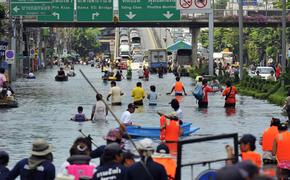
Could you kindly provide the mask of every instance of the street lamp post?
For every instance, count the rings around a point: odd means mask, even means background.
[[[242,81],[243,75],[243,0],[239,0],[239,52],[240,68],[240,78]]]

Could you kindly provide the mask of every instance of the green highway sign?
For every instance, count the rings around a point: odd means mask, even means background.
[[[176,9],[176,1],[174,0],[166,1],[161,2],[163,1],[145,0],[123,0],[119,1],[119,21],[122,22],[131,22],[142,21],[140,22],[149,21],[169,21],[180,20],[180,11]]]
[[[34,16],[43,15],[47,15],[51,14],[51,2],[13,2],[13,0],[10,4],[10,10],[11,16]]]
[[[49,16],[38,16],[38,21],[41,22],[72,22],[74,19],[74,0],[52,0],[51,7],[51,12]]]
[[[34,3],[32,2],[36,3],[40,3],[44,2],[49,3],[53,0],[11,0],[11,3],[21,2],[22,3]]]
[[[76,0],[76,9],[77,21],[80,22],[109,22],[107,21],[111,22],[113,18],[113,0]]]

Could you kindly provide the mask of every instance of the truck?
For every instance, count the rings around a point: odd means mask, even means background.
[[[146,53],[148,56],[149,70],[152,72],[157,72],[158,68],[163,68],[167,70],[168,64],[167,54],[167,50],[165,49],[149,49],[147,53]]]
[[[179,72],[180,76],[189,76],[189,70],[192,65],[192,50],[190,49],[178,49],[176,52],[176,62],[174,63],[178,63],[177,64],[180,68],[179,67]]]

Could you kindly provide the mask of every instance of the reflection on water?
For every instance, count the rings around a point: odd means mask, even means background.
[[[0,148],[9,152],[11,159],[8,167],[12,167],[16,161],[28,156],[32,141],[37,137],[42,137],[47,139],[54,147],[54,164],[58,168],[69,155],[69,149],[76,137],[81,136],[79,128],[86,134],[90,134],[97,145],[105,144],[103,137],[111,128],[118,127],[118,124],[110,113],[107,118],[108,122],[97,122],[95,123],[87,122],[80,124],[69,120],[75,113],[78,106],[82,105],[87,116],[90,116],[93,104],[95,104],[95,93],[77,70],[81,68],[86,75],[100,93],[105,97],[107,96],[111,85],[103,82],[101,78],[102,74],[100,71],[88,66],[75,66],[77,75],[71,78],[66,82],[55,82],[54,77],[57,70],[49,70],[37,74],[37,79],[31,81],[24,79],[17,81],[14,85],[19,103],[19,107],[14,109],[0,109],[0,123],[1,131]],[[261,136],[262,132],[269,124],[273,112],[279,111],[280,107],[269,104],[264,101],[256,100],[250,97],[238,97],[237,109],[233,111],[224,109],[224,99],[219,92],[209,95],[209,109],[198,109],[196,99],[190,94],[193,90],[192,85],[192,79],[183,76],[181,80],[184,84],[189,95],[180,97],[181,107],[184,114],[184,121],[190,122],[196,127],[200,127],[199,131],[195,133],[195,136],[213,135],[236,132],[240,135],[244,133],[252,133],[257,137]],[[166,74],[163,79],[159,79],[157,75],[152,74],[149,81],[142,82],[145,92],[150,92],[150,85],[156,85],[156,93],[160,94],[157,107],[148,106],[148,101],[144,99],[144,106],[138,108],[132,116],[134,122],[145,126],[159,126],[159,115],[155,112],[159,111],[168,114],[173,110],[168,103],[175,97],[165,94],[170,91],[175,80],[173,74]],[[184,156],[194,161],[198,161],[204,159],[212,159],[219,156],[224,157],[224,144],[216,143],[205,143],[193,148],[184,148]],[[127,105],[132,102],[131,91],[139,80],[136,72],[133,70],[133,78],[129,81],[125,80],[116,83],[123,90],[124,94],[122,98],[123,105],[111,107],[116,116],[120,118],[122,113],[127,109]],[[261,147],[257,144],[258,151],[261,151]],[[200,156],[197,152],[203,152]]]

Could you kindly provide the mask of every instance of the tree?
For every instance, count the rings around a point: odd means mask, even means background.
[[[99,42],[97,38],[100,32],[97,28],[77,28],[73,30],[71,34],[71,40],[70,38],[71,44],[71,48],[74,50],[83,57],[84,57],[88,56],[89,52],[96,52],[96,48],[99,46]]]

